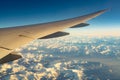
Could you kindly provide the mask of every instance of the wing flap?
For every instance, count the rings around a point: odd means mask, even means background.
[[[16,60],[20,58],[22,58],[22,56],[18,54],[15,54],[11,53],[6,56],[0,59],[0,64],[1,64],[12,61]]]
[[[91,24],[84,23],[80,23],[80,24],[70,27],[71,28],[77,28],[89,26]]]
[[[70,34],[66,32],[59,32],[61,31],[54,33],[41,38],[38,39],[44,39],[55,38],[65,36]]]

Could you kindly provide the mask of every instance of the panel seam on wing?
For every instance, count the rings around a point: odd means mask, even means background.
[[[27,38],[34,39],[34,38],[24,35],[18,35],[19,37],[23,37]]]
[[[0,46],[1,49],[8,50],[12,50],[12,49]]]

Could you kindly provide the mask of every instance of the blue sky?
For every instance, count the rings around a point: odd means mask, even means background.
[[[0,0],[0,27],[7,27],[23,25],[32,24],[48,22],[58,20],[67,19],[65,18],[70,18],[86,14],[103,9],[108,8],[110,8],[110,10],[106,13],[88,22],[89,23],[90,23],[92,28],[106,28],[108,29],[113,28],[120,29],[120,21],[119,23],[120,15],[120,4],[119,6],[120,0]]]

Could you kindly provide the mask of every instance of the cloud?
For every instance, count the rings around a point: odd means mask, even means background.
[[[107,53],[107,56],[111,55],[111,54],[116,56],[113,57],[118,57],[118,52],[119,54],[120,50],[116,47],[120,45],[115,46],[115,44],[119,43],[119,41],[115,41],[113,40],[111,44],[111,39],[113,38],[99,38],[81,37],[73,37],[67,36],[69,37],[57,38],[59,39],[43,40],[37,40],[28,45],[25,46],[15,50],[21,52],[20,54],[24,57],[23,58],[19,60],[1,65],[0,66],[0,79],[14,79],[18,80],[23,79],[29,80],[30,79],[50,79],[54,80],[69,79],[79,80],[84,79],[92,79],[90,78],[99,79],[97,78],[102,79],[102,78],[97,76],[93,76],[93,74],[96,72],[93,70],[102,70],[109,73],[113,71],[99,62],[90,62],[86,60],[80,58],[83,58],[81,57],[87,58],[91,56],[94,57],[97,55],[98,56],[100,55],[104,57]],[[108,75],[110,74],[106,74],[104,75]],[[117,40],[119,40],[118,37]],[[101,76],[98,74],[97,74],[97,75]]]

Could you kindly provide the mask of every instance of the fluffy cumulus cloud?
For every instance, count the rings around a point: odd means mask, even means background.
[[[63,61],[60,59],[57,61],[56,62],[55,58],[50,55],[35,54],[35,55],[30,53],[26,53],[28,54],[22,55],[25,57],[17,61],[15,61],[11,63],[4,64],[0,66],[0,78],[3,79],[8,79],[13,80],[13,79],[17,80],[21,79],[30,80],[35,80],[33,79],[41,80],[39,79],[44,80],[49,79],[56,80],[56,79],[60,80],[65,78],[67,79],[71,78],[72,79],[78,80],[82,79],[84,73],[83,72],[84,68],[79,65],[76,67],[72,65],[76,63],[82,64],[81,63],[80,61]],[[54,60],[49,59],[51,58],[55,59]]]
[[[80,37],[81,38],[76,37],[72,37],[68,36],[70,37],[65,37],[56,39],[46,40],[37,40],[31,43],[30,44],[18,49],[15,50],[21,53],[20,54],[24,57],[21,59],[17,60],[13,62],[8,63],[1,65],[0,66],[0,80],[8,80],[6,79],[15,80],[80,80],[84,79],[87,80],[92,79],[97,80],[101,79],[110,79],[110,75],[113,73],[112,69],[105,65],[99,62],[86,60],[84,58],[100,56],[105,57],[103,56],[108,56],[119,57],[120,49],[120,42],[117,40],[120,40],[120,38],[98,38]],[[97,74],[96,73],[97,71],[101,73],[100,74]],[[103,77],[104,74],[105,76],[106,75],[104,78]],[[102,76],[101,74],[102,73],[103,75]]]

